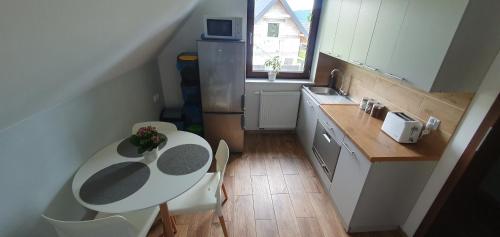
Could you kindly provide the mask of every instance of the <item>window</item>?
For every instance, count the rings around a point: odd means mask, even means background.
[[[308,79],[310,76],[310,72],[316,39],[322,0],[248,0],[247,39],[247,77],[252,78],[267,78],[267,72],[269,69],[264,66],[266,60],[279,55],[281,63],[281,70],[277,77],[285,79]]]
[[[267,34],[268,37],[278,37],[279,35],[279,23],[268,23],[268,27]]]

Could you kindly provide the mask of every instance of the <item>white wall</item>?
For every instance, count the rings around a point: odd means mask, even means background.
[[[1,0],[0,12],[0,130],[32,114],[62,102],[71,97],[81,94],[105,80],[121,74],[144,63],[157,54],[160,47],[200,0],[145,0],[139,1],[127,0]]]
[[[413,209],[402,228],[408,236],[413,236],[424,217],[460,157],[491,106],[500,90],[500,53],[496,57],[474,98],[465,116],[446,149]]]
[[[1,192],[0,213],[0,236],[56,236],[51,227],[39,217],[65,182],[70,179],[79,166],[94,153],[104,146],[130,133],[131,126],[134,122],[149,120],[158,118],[162,103],[153,103],[152,95],[160,92],[159,74],[155,62],[150,62],[143,66],[107,82],[78,97],[36,114],[10,127],[0,131],[0,188]]]
[[[179,53],[184,52],[193,52],[197,51],[196,42],[200,37],[203,32],[203,26],[202,22],[203,16],[237,16],[243,18],[243,32],[246,32],[246,22],[247,0],[201,0],[200,4],[194,9],[192,13],[184,22],[180,28],[162,51],[158,58],[166,107],[176,108],[181,107],[183,103],[180,86],[180,75],[176,68],[176,58]],[[244,39],[246,39],[246,34],[243,34]]]

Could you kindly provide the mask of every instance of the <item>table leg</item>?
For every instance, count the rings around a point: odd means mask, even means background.
[[[163,231],[163,236],[166,237],[174,237],[174,232],[173,234],[172,226],[170,221],[170,217],[167,204],[166,203],[162,203],[161,205],[160,203],[160,214],[162,219]]]

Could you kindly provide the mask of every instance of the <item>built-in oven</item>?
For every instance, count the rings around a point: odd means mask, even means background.
[[[331,135],[322,123],[318,120],[315,133],[312,150],[317,160],[330,181],[332,180],[338,159],[341,149],[340,141],[336,141],[333,135]]]

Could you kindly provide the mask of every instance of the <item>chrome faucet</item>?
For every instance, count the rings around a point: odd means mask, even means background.
[[[328,87],[335,89],[334,81],[335,73],[337,73],[339,78],[341,82],[340,87],[338,90],[339,94],[346,96],[347,94],[347,92],[343,90],[344,79],[342,71],[339,69],[334,68],[330,73],[330,79]]]

